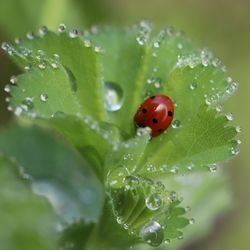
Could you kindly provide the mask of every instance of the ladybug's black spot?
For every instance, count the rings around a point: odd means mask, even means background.
[[[158,123],[158,120],[155,118],[154,119],[153,117],[152,122],[156,124]]]
[[[160,134],[163,130],[162,129],[158,129],[158,131]]]
[[[147,113],[147,109],[143,108],[142,111],[144,114]]]
[[[154,99],[155,97],[156,96],[151,96],[150,99]]]
[[[168,111],[168,116],[173,116],[173,115],[172,111]]]

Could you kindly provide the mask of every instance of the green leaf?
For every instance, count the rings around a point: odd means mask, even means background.
[[[161,136],[153,140],[148,146],[146,150],[144,164],[151,164],[155,165],[155,174],[168,173],[181,173],[196,169],[205,169],[210,165],[226,160],[233,156],[235,152],[239,150],[234,138],[236,134],[236,129],[232,126],[230,126],[228,121],[231,120],[231,114],[226,115],[221,115],[221,104],[234,92],[237,87],[234,83],[228,83],[224,72],[219,68],[210,65],[204,66],[199,64],[194,67],[188,66],[177,68],[170,73],[167,83],[164,87],[167,94],[176,101],[174,120],[172,126]]]
[[[84,45],[83,43],[74,31],[70,37],[68,34],[64,33],[57,34],[46,30],[46,34],[39,36],[35,36],[30,40],[25,40],[20,44],[12,48],[13,51],[12,56],[18,60],[22,66],[25,63],[38,68],[41,70],[48,68],[48,72],[57,70],[62,64],[68,74],[68,85],[66,94],[68,94],[69,85],[72,88],[71,95],[75,96],[80,109],[79,114],[90,114],[95,118],[101,119],[105,117],[105,113],[103,105],[103,97],[102,92],[103,86],[101,80],[101,74],[99,54],[91,45]],[[54,95],[56,95],[59,88],[63,91],[64,87],[60,85],[60,77],[58,80],[56,75],[53,79],[57,80],[56,86],[54,90]],[[26,82],[32,82],[36,80],[32,78]],[[61,99],[60,92],[59,92],[56,98]],[[47,85],[48,84],[52,84],[53,82],[47,80]],[[65,84],[66,86],[66,79],[64,79]],[[63,112],[65,110],[59,110]],[[46,80],[41,78],[41,80]]]
[[[21,178],[17,171],[16,166],[5,159],[1,157],[0,161],[0,233],[1,249],[10,250],[35,250],[33,249],[42,250],[46,249],[48,250],[52,250],[56,249],[57,243],[57,234],[55,230],[55,226],[58,219],[45,199],[35,195],[31,191],[29,183],[27,180]]]
[[[103,66],[103,72],[104,82],[113,84],[114,88],[120,89],[120,98],[123,106],[117,111],[108,113],[108,118],[119,127],[130,134],[130,135],[134,133],[134,128],[131,122],[135,108],[138,103],[138,94],[140,94],[143,89],[143,83],[142,78],[144,74],[147,49],[146,44],[148,41],[150,29],[150,24],[146,22],[142,22],[139,26],[131,29],[115,31],[111,29],[88,35],[85,39],[89,39],[98,46],[104,49],[104,53],[101,57],[101,61]],[[137,42],[139,41],[141,45]]]
[[[53,127],[74,145],[102,182],[112,204],[113,211],[104,212],[97,226],[92,229],[86,245],[76,239],[82,247],[93,249],[119,249],[133,243],[145,242],[155,247],[166,241],[182,237],[182,229],[190,222],[185,217],[185,209],[179,207],[179,200],[175,191],[183,191],[180,183],[166,188],[156,180],[161,177],[163,182],[174,183],[174,179],[185,173],[187,181],[194,172],[198,177],[202,175],[201,170],[209,169],[214,173],[217,164],[239,153],[239,145],[235,139],[236,129],[228,122],[232,120],[231,114],[221,114],[221,105],[239,86],[226,76],[224,68],[209,50],[198,50],[182,34],[171,29],[165,29],[154,38],[150,37],[151,27],[150,23],[144,21],[134,27],[121,30],[106,28],[96,28],[79,35],[77,30],[66,32],[61,28],[60,34],[45,31],[15,46],[4,44],[3,48],[21,65],[31,65],[31,69],[13,81],[19,86],[11,88],[12,99],[11,104],[17,114],[28,114],[34,122],[47,127]],[[164,94],[170,97],[175,105],[174,122],[161,136],[150,138],[148,129],[136,130],[132,117],[145,97]],[[118,243],[113,237],[116,233],[103,237],[103,229],[109,230],[109,222],[106,228],[102,221],[115,219],[121,224],[121,230],[115,229],[124,236],[124,243]],[[44,86],[49,92],[46,102],[38,102],[42,92]],[[160,209],[151,207],[161,202]],[[126,230],[134,236],[126,236]],[[201,190],[207,185],[200,183]],[[29,110],[30,99],[33,107]],[[52,95],[52,104],[48,104]],[[205,196],[211,193],[203,191]],[[79,230],[84,232],[85,226]],[[67,171],[61,174],[68,175]]]
[[[18,126],[2,132],[0,135],[0,152],[14,159],[23,170],[31,179],[32,187],[35,192],[44,196],[51,202],[62,221],[70,223],[74,220],[83,218],[90,221],[96,221],[101,211],[103,203],[103,192],[102,187],[96,177],[90,170],[88,165],[75,149],[73,148],[58,135],[52,135],[50,131],[47,131],[35,126]]]
[[[114,214],[117,218],[117,222],[123,226],[130,234],[135,235],[145,242],[152,246],[158,246],[165,240],[169,241],[182,236],[182,232],[178,230],[183,228],[189,224],[189,220],[183,217],[185,210],[179,206],[180,201],[179,201],[176,193],[172,191],[166,191],[164,185],[160,182],[155,183],[149,179],[145,179],[135,176],[127,176],[124,180],[124,185],[119,187],[112,185],[110,191],[110,198],[112,203]]]
[[[60,241],[60,245],[63,249],[68,250],[68,249],[77,250],[81,249],[81,250],[85,249],[85,247],[89,238],[89,237],[93,230],[94,224],[92,223],[87,224],[86,222],[82,221],[78,221],[68,226],[63,230],[62,235]]]

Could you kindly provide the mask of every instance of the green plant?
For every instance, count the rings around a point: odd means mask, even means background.
[[[183,237],[182,229],[189,224],[194,224],[194,220],[185,204],[190,203],[198,215],[202,208],[207,217],[212,219],[229,204],[230,199],[225,187],[225,179],[219,170],[216,174],[217,165],[239,153],[239,141],[234,139],[240,128],[229,125],[232,118],[232,113],[221,114],[221,105],[239,86],[225,75],[225,69],[208,49],[198,50],[181,33],[169,28],[163,30],[156,36],[151,35],[151,24],[143,20],[139,25],[121,30],[110,28],[96,28],[83,32],[76,30],[66,31],[65,25],[60,25],[58,34],[41,27],[38,35],[29,32],[24,40],[16,39],[16,44],[3,43],[2,47],[20,67],[26,69],[22,75],[11,77],[11,84],[5,86],[5,91],[10,92],[12,98],[7,98],[9,109],[16,114],[18,124],[0,133],[0,150],[4,156],[1,160],[1,184],[5,189],[1,203],[9,221],[18,219],[17,228],[14,223],[9,225],[5,249],[47,249],[110,249],[147,248],[144,243],[165,250],[164,242],[174,247],[179,247],[175,240]],[[175,116],[171,127],[161,136],[151,139],[149,128],[135,130],[133,116],[144,97],[159,93],[165,93],[175,101]],[[211,224],[201,219],[192,229],[186,230],[189,239],[208,229]],[[18,187],[21,205],[11,185]],[[26,224],[31,227],[32,232],[20,229]],[[27,239],[34,233],[38,242]],[[33,218],[29,223],[26,212]],[[19,176],[15,171],[18,166]],[[13,215],[12,208],[17,215]]]

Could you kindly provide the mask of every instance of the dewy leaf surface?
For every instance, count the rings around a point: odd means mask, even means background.
[[[180,184],[170,181],[181,175],[201,174],[199,170],[209,169],[214,173],[217,164],[239,153],[239,141],[233,140],[238,130],[228,123],[233,119],[231,114],[222,114],[222,104],[239,86],[225,75],[225,69],[209,50],[198,50],[181,33],[169,28],[162,31],[155,37],[151,34],[151,24],[143,20],[139,25],[122,30],[106,28],[96,28],[80,33],[76,30],[66,32],[61,24],[59,34],[45,30],[38,36],[29,33],[29,38],[16,46],[4,44],[3,48],[22,66],[31,65],[31,69],[10,82],[19,86],[5,87],[11,94],[10,109],[13,108],[16,115],[29,115],[36,123],[55,128],[59,132],[76,147],[86,161],[79,164],[83,170],[89,163],[103,184],[112,205],[113,211],[104,211],[103,218],[113,212],[114,216],[123,227],[135,235],[140,242],[145,242],[151,245],[160,245],[162,241],[182,237],[181,229],[189,223],[184,216],[185,210],[179,206],[176,191],[183,191]],[[173,100],[175,107],[173,124],[161,135],[151,139],[148,133],[140,134],[143,130],[137,132],[132,118],[142,101],[149,95],[165,94]],[[109,242],[97,235],[103,233],[100,224],[91,233],[87,248],[93,249],[103,247],[113,249]],[[146,202],[152,191],[157,198],[153,202],[159,202],[158,196],[162,196],[165,206],[158,210],[148,211]],[[160,176],[162,182],[168,181],[175,184],[172,188],[157,181]],[[65,171],[61,171],[60,178],[64,179],[69,173],[67,167]],[[86,174],[93,185],[92,176],[86,169]],[[65,181],[76,193],[74,184],[69,182]],[[113,248],[122,248],[121,244],[114,244]],[[92,217],[88,214],[85,218],[97,218],[97,213]],[[37,172],[37,168],[30,167],[29,170]],[[86,207],[90,210],[94,203]],[[95,237],[103,242],[95,242]],[[14,144],[8,143],[17,151]],[[100,199],[97,208],[101,207]],[[78,197],[74,202],[79,202]],[[203,195],[209,195],[208,191]]]
[[[96,220],[101,212],[103,201],[103,193],[101,185],[94,174],[90,171],[88,166],[84,159],[67,143],[63,139],[36,127],[28,127],[20,126],[18,127],[13,127],[7,131],[3,131],[0,136],[0,152],[14,159],[24,172],[30,176],[33,189],[35,192],[44,196],[50,201],[63,221],[70,223],[74,220],[83,218],[90,221]]]
[[[70,80],[69,82],[76,97],[79,105],[81,114],[90,114],[95,118],[100,119],[105,117],[102,92],[103,87],[100,69],[100,64],[99,53],[95,51],[92,47],[85,46],[77,35],[70,37],[68,33],[62,33],[58,34],[48,31],[44,36],[34,36],[34,38],[29,40],[25,39],[21,44],[16,46],[13,56],[22,64],[26,63],[40,68],[41,70],[48,67],[57,70],[58,65],[62,64],[68,72]],[[60,80],[56,84],[60,86]],[[57,98],[61,98],[60,94]]]
[[[22,179],[18,173],[16,166],[5,159],[1,157],[0,161],[0,233],[1,249],[8,250],[45,250],[43,249],[51,250],[55,250],[57,246],[57,234],[55,230],[55,225],[57,221],[57,217],[52,210],[48,203],[44,198],[37,196],[31,191],[30,186],[27,180]]]

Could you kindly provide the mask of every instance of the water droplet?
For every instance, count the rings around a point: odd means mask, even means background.
[[[194,82],[190,84],[190,88],[191,90],[195,90],[197,87],[197,83]]]
[[[191,171],[193,170],[194,166],[193,162],[192,164],[191,162],[187,167],[188,170]]]
[[[14,85],[17,84],[18,79],[17,78],[17,77],[13,75],[12,77],[11,75],[10,82],[10,83]]]
[[[238,88],[239,84],[235,82],[231,82],[233,83],[230,83],[226,90],[226,93],[229,94],[233,94]]]
[[[177,193],[175,191],[171,191],[169,194],[169,199],[172,203],[173,202],[177,200]]]
[[[40,95],[40,99],[42,102],[46,102],[48,99],[48,94],[44,93]]]
[[[183,49],[183,44],[179,43],[177,45],[178,50],[179,49]]]
[[[222,110],[222,107],[219,103],[216,107],[216,111],[219,112],[223,111]]]
[[[178,173],[179,169],[177,165],[174,165],[170,170],[170,172],[175,174]]]
[[[10,91],[11,89],[9,84],[7,84],[6,86],[5,84],[4,90],[6,93],[10,93]]]
[[[28,32],[27,35],[26,35],[29,40],[33,40],[35,37],[34,33],[32,32]]]
[[[155,48],[159,48],[160,46],[160,41],[156,41],[155,40],[154,45]]]
[[[181,240],[183,239],[183,235],[179,235],[181,236],[177,236],[179,237],[176,239]]]
[[[92,46],[91,41],[89,40],[84,40],[84,46],[88,48]]]
[[[39,63],[38,66],[39,69],[44,70],[46,69],[47,65],[46,61],[43,61]]]
[[[195,225],[195,220],[196,219],[193,218],[189,219],[189,224],[193,225],[194,223]]]
[[[171,126],[174,128],[179,128],[181,126],[181,122],[179,120],[175,120],[173,121]]]
[[[79,34],[77,29],[72,29],[69,33],[69,37],[72,38],[76,38]]]
[[[9,44],[5,42],[4,41],[1,45],[1,47],[4,51],[8,51],[7,50],[9,46]]]
[[[101,47],[97,46],[94,48],[94,50],[96,53],[100,53],[103,52]]]
[[[22,114],[23,110],[21,107],[16,107],[15,112],[14,110],[14,114],[17,116],[20,116]]]
[[[58,69],[60,64],[60,56],[57,54],[53,54],[53,56],[51,60],[51,67],[54,69]]]
[[[242,141],[238,139],[237,141],[236,139],[236,141],[238,145],[242,144]]]
[[[141,229],[139,234],[142,239],[147,243],[150,245],[155,247],[160,245],[163,241],[164,237],[164,232],[161,226],[158,222],[154,221],[149,221],[151,222],[146,223]]]
[[[151,23],[149,21],[143,20],[145,21],[141,21],[138,28],[138,35],[136,39],[139,45],[143,45],[147,43],[149,38],[149,33],[151,29]]]
[[[139,184],[140,180],[138,177],[134,176],[126,176],[123,181],[125,184],[125,189],[128,190],[135,188],[138,184]],[[124,173],[122,172],[121,172],[122,174]]]
[[[148,127],[143,128],[139,127],[140,128],[137,128],[136,134],[137,136],[150,135],[152,130],[150,129],[152,128]]]
[[[10,106],[8,106],[7,109],[9,111],[13,111],[13,108]]]
[[[48,30],[47,26],[41,26],[39,29],[39,33],[41,36],[45,36],[48,32]]]
[[[26,111],[27,111],[32,109],[34,105],[33,102],[33,98],[29,97],[27,97],[23,100],[22,104],[24,104],[26,108],[25,107]]]
[[[147,164],[146,166],[146,170],[149,172],[155,172],[156,171],[156,167],[152,164]]]
[[[170,239],[167,239],[163,242],[168,245],[169,243],[170,245]]]
[[[22,43],[22,39],[18,37],[16,37],[14,41],[15,41],[15,44],[20,45]]]
[[[191,211],[191,207],[187,206],[186,208],[185,206],[185,212],[190,212]]]
[[[36,57],[37,60],[40,61],[45,58],[45,52],[42,50],[37,50]]]
[[[217,165],[216,164],[212,164],[208,166],[209,169],[211,173],[215,173],[217,170]]]
[[[111,82],[106,82],[104,85],[104,98],[105,104],[104,102],[105,108],[106,110],[111,112],[120,110],[122,106],[123,102],[123,92],[119,85],[116,84]]]
[[[235,128],[236,132],[239,133],[242,131],[241,126],[237,125]]]
[[[25,67],[24,65],[24,70],[27,71],[28,71],[33,67],[30,65],[26,65]]]
[[[66,25],[64,24],[60,24],[58,28],[58,30],[61,34],[62,33],[66,31]]]
[[[5,51],[11,56],[12,55],[16,52],[14,47],[9,44],[5,42],[4,41],[1,45],[1,48]]]
[[[231,151],[232,155],[236,156],[237,155],[240,153],[240,148],[238,144],[236,144],[232,146]]]
[[[163,202],[162,201],[162,196],[161,198],[160,194],[155,193],[150,195],[145,199],[145,203],[148,209],[153,211],[157,210],[161,207]]]
[[[226,117],[228,121],[233,121],[233,114],[230,112],[226,114]]]

